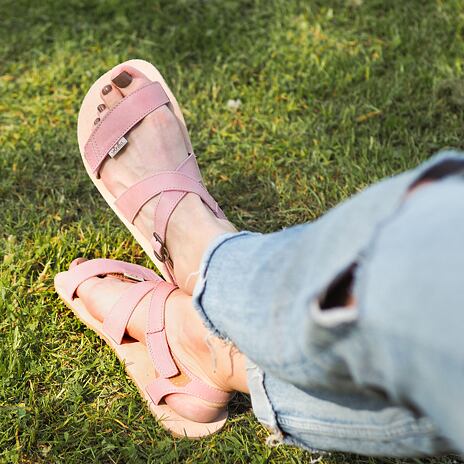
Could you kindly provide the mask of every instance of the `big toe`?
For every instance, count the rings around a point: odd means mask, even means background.
[[[151,82],[142,72],[131,66],[123,64],[114,68],[114,69],[111,75],[112,84],[120,91],[123,96],[126,96],[143,87]]]
[[[80,284],[76,291],[77,295],[92,315],[100,321],[103,321],[111,309],[116,303],[122,294],[131,284],[120,280],[112,276],[108,276],[103,278],[95,277],[86,280]]]

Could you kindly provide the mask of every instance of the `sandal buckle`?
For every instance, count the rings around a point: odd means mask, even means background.
[[[155,256],[160,262],[165,263],[166,261],[170,261],[170,257],[169,252],[165,244],[158,233],[154,232],[153,231],[153,236],[158,243],[160,243],[161,247],[160,249],[160,253],[158,253],[154,248],[153,251]]]
[[[142,277],[131,273],[124,272],[123,275],[124,279],[126,279],[129,281],[139,282],[143,282],[146,280]]]

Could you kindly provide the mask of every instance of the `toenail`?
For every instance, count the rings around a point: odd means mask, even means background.
[[[97,106],[98,113],[99,112],[101,112],[105,110],[106,109],[106,105],[105,104],[101,104]]]
[[[98,124],[100,122],[100,118],[96,118],[94,122],[94,125]]]
[[[128,86],[132,81],[132,76],[128,73],[126,71],[122,71],[119,75],[115,77],[112,81],[116,86],[120,88],[124,88]]]
[[[107,95],[112,89],[112,86],[110,85],[106,85],[102,90],[103,95]]]

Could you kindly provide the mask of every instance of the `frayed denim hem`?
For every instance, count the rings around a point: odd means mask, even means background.
[[[213,242],[204,254],[200,267],[198,279],[193,292],[192,299],[194,307],[198,312],[208,330],[209,330],[216,336],[227,341],[230,341],[228,334],[221,333],[216,327],[214,323],[214,315],[212,309],[208,314],[202,302],[205,293],[207,289],[207,276],[210,264],[217,250],[227,242],[238,239],[242,237],[253,235],[260,235],[260,234],[247,231],[240,232],[227,233],[220,236]]]

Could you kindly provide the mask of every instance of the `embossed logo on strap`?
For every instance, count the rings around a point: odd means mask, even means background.
[[[124,147],[126,146],[128,142],[126,138],[124,136],[120,138],[113,147],[109,150],[108,155],[112,158]]]

